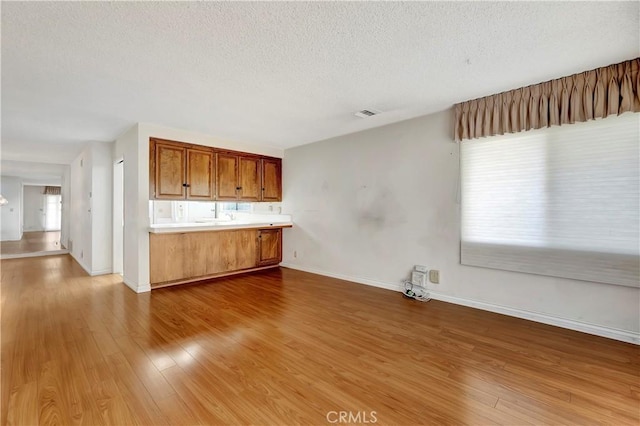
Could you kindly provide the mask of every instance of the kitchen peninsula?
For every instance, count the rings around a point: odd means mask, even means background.
[[[224,217],[219,217],[221,206],[230,204],[237,210],[244,202],[263,207],[282,200],[281,159],[157,139],[150,139],[150,208],[152,219],[149,229],[150,278],[152,289],[276,267],[282,260],[282,228],[292,227],[291,216],[271,213],[254,214],[250,212],[224,213]],[[156,221],[156,213],[164,216]],[[213,216],[202,217],[205,213]]]
[[[231,221],[207,224],[203,223],[158,224],[150,226],[150,276],[152,289],[162,287],[240,273],[261,270],[278,266],[282,259],[282,229],[293,226],[291,222],[259,222],[253,223],[245,221],[236,222]]]

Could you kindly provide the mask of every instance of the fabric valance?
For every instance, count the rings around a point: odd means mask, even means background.
[[[57,186],[46,186],[44,192],[45,195],[61,195],[61,187]]]
[[[624,62],[518,89],[461,103],[455,105],[455,127],[454,136],[456,141],[516,132],[601,118],[630,111],[640,112],[640,57]]]

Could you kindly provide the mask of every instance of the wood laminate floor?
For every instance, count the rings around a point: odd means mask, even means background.
[[[208,284],[173,287],[136,295],[114,275],[90,277],[67,255],[2,261],[1,423],[21,425],[48,424],[147,424],[257,424],[261,425],[326,424],[339,419],[339,411],[351,411],[352,420],[381,424],[638,424],[640,407],[640,349],[633,345],[437,301],[418,303],[389,291],[287,269],[275,269],[258,274],[222,279]]]
[[[60,242],[60,231],[51,231],[41,232],[37,231],[35,232],[24,232],[21,240],[15,241],[4,241],[0,243],[0,253],[3,255],[10,255],[30,253],[52,251],[58,251],[64,249]]]

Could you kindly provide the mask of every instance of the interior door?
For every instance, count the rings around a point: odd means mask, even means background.
[[[120,160],[114,164],[113,173],[113,223],[113,242],[112,249],[113,257],[112,261],[113,267],[113,272],[117,274],[123,275],[124,269],[124,180],[124,160]]]

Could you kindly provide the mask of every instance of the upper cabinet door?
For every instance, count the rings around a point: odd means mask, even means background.
[[[187,149],[187,163],[186,167],[187,179],[186,198],[189,200],[202,200],[211,201],[215,200],[214,173],[214,161],[215,155],[212,151],[208,151],[193,149]]]
[[[262,160],[262,201],[269,201],[271,202],[282,201],[282,186],[281,163],[281,159],[271,158]]]
[[[216,176],[217,200],[237,200],[238,196],[238,155],[219,153],[217,154],[216,171]]]
[[[185,180],[185,148],[174,145],[159,143],[155,144],[155,199],[174,199],[185,198],[186,193]]]
[[[261,197],[261,162],[260,158],[248,157],[239,157],[239,195],[238,200],[245,201],[260,201]]]

